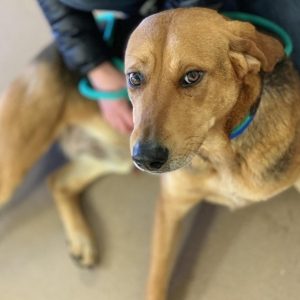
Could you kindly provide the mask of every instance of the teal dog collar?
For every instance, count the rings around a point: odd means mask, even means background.
[[[267,19],[254,15],[241,12],[225,12],[224,15],[235,20],[246,21],[265,29],[270,32],[274,33],[280,39],[284,46],[285,55],[290,56],[293,49],[293,45],[292,40],[288,33],[285,30],[275,23]],[[229,136],[230,139],[233,139],[241,135],[249,126],[252,122],[254,118],[256,110],[254,112],[249,114],[244,118],[242,122],[235,127],[231,132]]]

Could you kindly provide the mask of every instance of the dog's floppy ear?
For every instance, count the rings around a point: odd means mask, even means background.
[[[230,32],[229,53],[230,58],[239,77],[244,77],[247,73],[251,72],[258,73],[261,69],[265,72],[271,72],[284,55],[284,50],[282,45],[277,39],[257,31],[253,25],[249,23],[236,21],[230,21],[227,23]]]

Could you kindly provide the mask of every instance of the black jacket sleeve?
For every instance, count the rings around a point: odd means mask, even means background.
[[[92,14],[93,13],[74,9],[63,4],[58,0],[38,0],[39,3],[52,29],[55,40],[67,66],[71,69],[77,71],[82,74],[85,74],[103,62],[110,59],[109,51],[103,39]]]
[[[217,9],[221,8],[224,4],[226,2],[234,2],[234,0],[168,0],[164,1],[164,8],[167,9],[177,8],[184,7],[207,7],[213,9]]]

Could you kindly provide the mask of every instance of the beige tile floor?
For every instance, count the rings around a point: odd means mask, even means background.
[[[86,211],[98,237],[101,256],[101,264],[95,270],[81,270],[69,258],[66,252],[64,237],[57,214],[46,186],[39,178],[56,164],[60,157],[54,149],[32,171],[10,205],[0,211],[0,300],[7,300],[80,300],[84,299],[123,300],[138,300],[142,299],[148,264],[149,244],[153,213],[154,200],[158,192],[158,178],[146,175],[134,176],[109,176],[98,181],[84,194]],[[253,206],[233,213],[223,208],[207,205],[203,205],[197,209],[193,228],[188,236],[172,280],[170,300],[300,300],[300,196],[292,189],[271,201]],[[0,86],[1,90],[38,50],[51,39],[48,30],[34,0],[1,0],[0,21]]]

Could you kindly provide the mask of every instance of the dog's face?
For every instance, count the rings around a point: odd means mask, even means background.
[[[267,72],[271,71],[276,63],[283,54],[282,47],[278,41],[267,36],[257,33],[252,25],[228,20],[210,9],[178,9],[157,14],[145,19],[132,34],[129,40],[125,57],[125,64],[129,93],[133,106],[134,130],[131,136],[131,151],[134,162],[141,169],[152,172],[165,172],[174,170],[184,166],[191,160],[209,133],[210,129],[226,117],[236,103],[240,91],[241,83],[248,73],[257,73],[262,69]]]

